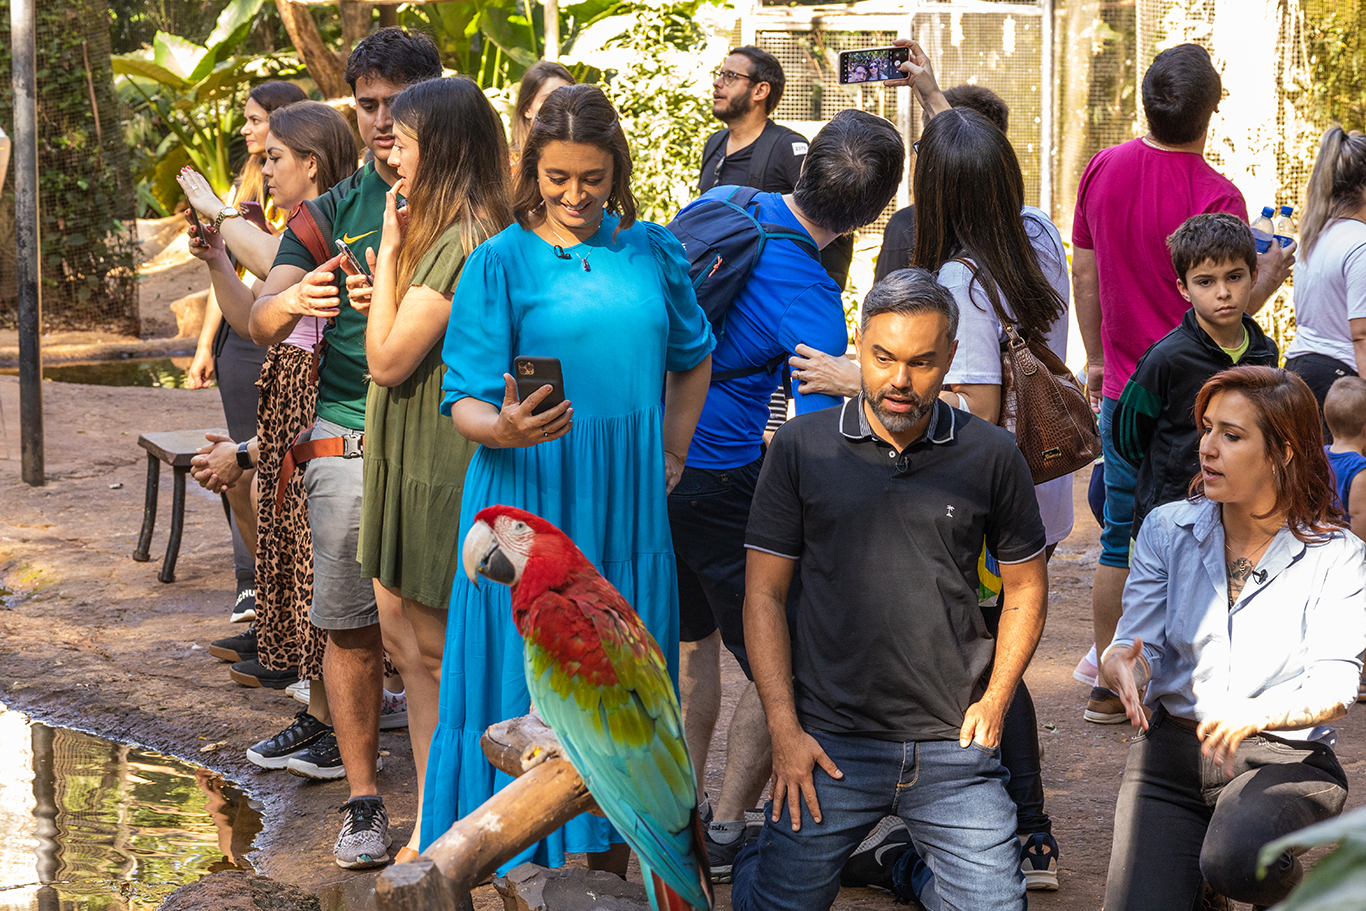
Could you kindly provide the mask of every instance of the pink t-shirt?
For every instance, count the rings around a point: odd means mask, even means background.
[[[312,351],[322,337],[325,326],[325,320],[316,317],[302,316],[284,343]]]
[[[1191,215],[1225,211],[1247,221],[1245,199],[1232,182],[1212,168],[1199,154],[1161,150],[1147,144],[1140,138],[1098,152],[1087,166],[1080,183],[1072,236],[1073,246],[1095,250],[1102,317],[1102,339],[1105,362],[1103,396],[1118,399],[1137,362],[1149,346],[1176,327],[1190,305],[1180,295],[1166,239]]]

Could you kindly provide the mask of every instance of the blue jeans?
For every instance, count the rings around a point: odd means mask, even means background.
[[[1100,539],[1102,551],[1098,562],[1104,565],[1128,569],[1135,497],[1137,468],[1119,455],[1113,444],[1113,416],[1118,404],[1116,399],[1102,398],[1099,426],[1105,463],[1104,477],[1105,489],[1104,524]]]
[[[1016,838],[1016,808],[1005,788],[1007,773],[1001,765],[998,752],[974,744],[964,749],[955,741],[902,743],[814,731],[810,732],[844,775],[836,781],[816,765],[812,776],[824,820],[816,824],[803,802],[800,831],[793,833],[786,805],[778,822],[772,822],[770,801],[760,837],[735,859],[731,900],[734,911],[826,911],[839,893],[839,872],[860,842],[885,815],[901,816],[936,880],[920,897],[929,908],[950,911],[1020,911],[1026,907],[1019,843]]]

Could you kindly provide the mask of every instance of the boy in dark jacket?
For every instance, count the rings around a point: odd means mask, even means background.
[[[1193,420],[1193,406],[1199,390],[1212,375],[1236,365],[1278,366],[1278,347],[1245,312],[1257,275],[1256,248],[1249,227],[1233,215],[1209,212],[1187,219],[1168,239],[1180,294],[1193,305],[1177,327],[1146,350],[1124,388],[1113,421],[1115,445],[1121,455],[1138,466],[1132,537],[1136,537],[1144,517],[1159,505],[1186,497],[1189,483],[1199,469],[1198,450],[1200,433]]]

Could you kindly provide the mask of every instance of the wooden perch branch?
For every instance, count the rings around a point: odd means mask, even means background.
[[[536,716],[529,715],[490,726],[481,739],[482,748],[492,765],[516,779],[450,828],[423,852],[423,859],[431,862],[444,878],[452,902],[489,877],[501,864],[583,812],[600,812],[576,770],[560,754],[556,735]],[[421,889],[424,901],[431,901],[435,886],[425,870],[413,870],[420,862],[389,867],[379,878],[377,890],[381,911],[400,911],[422,907],[414,896]],[[440,902],[429,906],[434,909],[453,907]]]

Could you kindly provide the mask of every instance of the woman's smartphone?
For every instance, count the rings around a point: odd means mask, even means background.
[[[335,242],[338,250],[344,254],[341,264],[342,270],[349,276],[364,276],[369,284],[369,275],[362,263],[344,240],[338,238]]]
[[[838,80],[840,84],[859,84],[905,78],[906,74],[899,69],[899,64],[909,61],[909,47],[884,47],[839,52],[839,76]]]
[[[197,212],[192,205],[189,205],[187,198],[187,207],[185,211],[185,217],[190,226],[196,230],[200,242],[207,245],[208,241],[206,226],[199,218]]]
[[[514,373],[519,401],[525,401],[529,395],[547,385],[553,389],[531,414],[538,415],[562,403],[565,399],[561,364],[558,358],[550,357],[516,357],[514,361]]]

